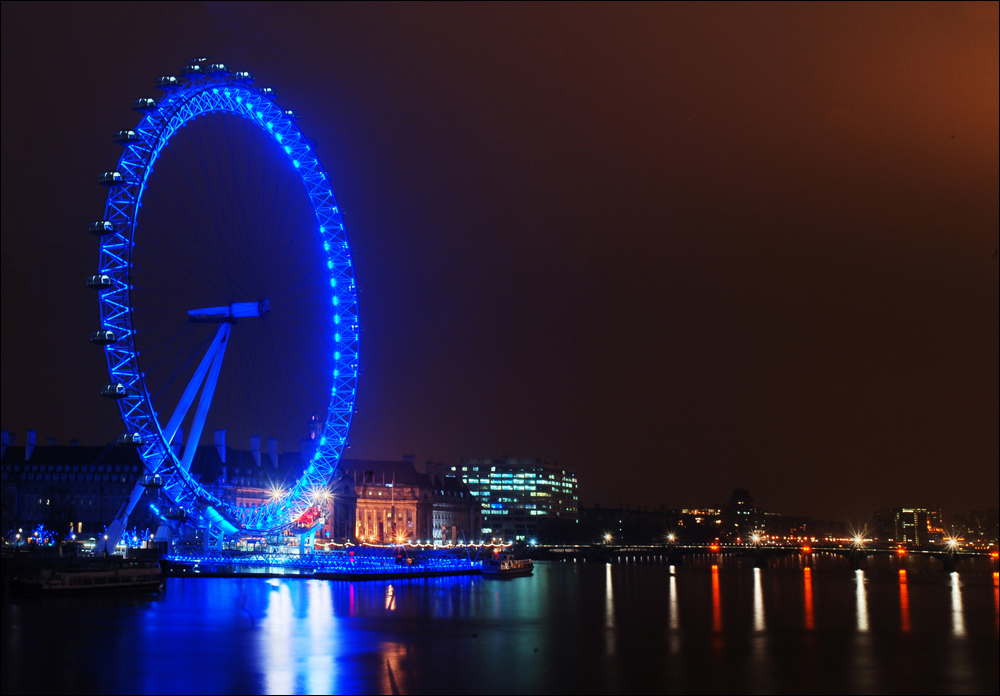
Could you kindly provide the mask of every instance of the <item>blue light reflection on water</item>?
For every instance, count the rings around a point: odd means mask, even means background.
[[[909,572],[905,609],[910,618],[910,633],[901,632],[900,578],[894,571],[858,573],[841,568],[753,569],[649,566],[537,563],[534,577],[505,580],[470,576],[402,581],[337,582],[289,579],[172,579],[164,596],[31,599],[3,603],[3,692],[413,693],[488,691],[614,692],[621,691],[834,691],[851,692],[922,691],[997,692],[997,591],[990,573]]]

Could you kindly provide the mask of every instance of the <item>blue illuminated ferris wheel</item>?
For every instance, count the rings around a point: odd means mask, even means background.
[[[347,441],[357,388],[359,327],[355,279],[342,218],[327,175],[292,113],[277,106],[272,89],[252,87],[254,76],[199,57],[183,67],[181,77],[161,77],[157,83],[163,97],[136,99],[132,108],[143,115],[138,125],[113,136],[123,149],[115,170],[101,174],[98,181],[109,188],[104,216],[89,227],[101,240],[99,272],[87,280],[100,294],[101,326],[90,339],[105,350],[110,380],[101,393],[118,402],[125,429],[118,443],[137,447],[145,468],[145,483],[159,488],[158,512],[218,540],[242,533],[267,533],[289,527],[310,508],[335,471]],[[273,466],[279,444],[304,452],[301,477],[283,494],[256,506],[221,498],[191,473],[204,434],[236,444],[267,438]],[[144,490],[139,485],[108,530],[107,547],[113,550]]]

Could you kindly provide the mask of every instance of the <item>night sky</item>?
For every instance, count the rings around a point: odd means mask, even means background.
[[[102,214],[105,191],[95,180],[120,154],[111,134],[138,122],[131,100],[158,94],[154,82],[200,54],[255,73],[314,140],[345,215],[360,292],[363,365],[349,457],[457,462],[464,456],[539,456],[578,470],[582,503],[685,506],[721,505],[737,485],[747,487],[765,510],[859,521],[881,506],[921,505],[959,512],[998,505],[1000,425],[998,351],[998,3],[437,5],[176,3],[2,4],[2,425],[24,442],[25,429],[87,444],[109,443],[122,428],[116,405],[98,395],[108,377],[101,352],[87,341],[99,318],[97,299],[83,281],[97,269],[98,243],[85,228]]]

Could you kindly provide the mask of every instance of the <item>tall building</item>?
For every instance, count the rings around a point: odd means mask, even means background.
[[[893,510],[895,525],[895,538],[897,542],[909,543],[921,546],[928,544],[929,538],[928,532],[929,528],[928,522],[929,510],[918,508],[897,508]]]
[[[524,542],[534,537],[543,523],[554,520],[579,522],[579,505],[577,476],[575,472],[538,458],[503,458],[462,458],[460,466],[451,466],[451,471],[463,481],[482,506],[484,536]]]
[[[764,532],[764,514],[755,506],[753,498],[746,489],[738,488],[733,491],[728,503],[721,511],[722,525],[722,532],[725,538],[732,540],[747,538],[755,532]]]

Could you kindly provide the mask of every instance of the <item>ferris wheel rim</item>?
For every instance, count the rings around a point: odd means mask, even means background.
[[[102,174],[99,180],[110,187],[103,220],[91,225],[101,233],[100,293],[101,333],[116,340],[104,344],[111,383],[107,387],[121,388],[121,394],[115,393],[126,429],[122,439],[135,445],[148,473],[162,476],[168,501],[185,508],[195,525],[214,524],[231,534],[240,531],[265,533],[289,527],[311,505],[314,492],[323,488],[335,471],[347,443],[357,386],[359,327],[354,273],[342,218],[329,179],[311,145],[295,121],[294,113],[277,107],[271,90],[251,88],[249,74],[220,71],[192,75],[186,84],[163,77],[158,83],[167,90],[162,100],[138,99],[133,107],[145,114],[134,130],[118,131],[115,140],[125,146],[115,171]],[[180,465],[155,411],[135,342],[132,296],[132,256],[139,212],[147,183],[157,159],[179,129],[207,113],[231,113],[250,122],[281,145],[305,187],[327,258],[336,331],[332,390],[316,452],[287,496],[252,509],[238,508],[212,494]]]

